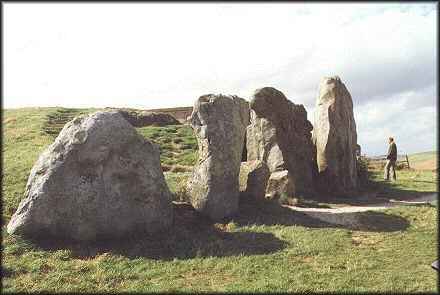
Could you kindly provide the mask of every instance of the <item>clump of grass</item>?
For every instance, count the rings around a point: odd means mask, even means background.
[[[177,164],[171,167],[170,172],[178,173],[181,172],[190,172],[192,169],[193,168],[189,166],[185,166]]]
[[[177,201],[184,202],[188,202],[190,201],[189,197],[189,193],[186,184],[186,182],[179,184],[178,188],[175,193],[175,200]]]
[[[164,138],[161,140],[160,139],[161,142],[167,144],[165,143],[169,143],[173,142],[173,139],[171,138],[166,138],[168,137]],[[170,145],[168,145],[167,148],[170,148]]]
[[[161,163],[162,171],[165,172],[170,171],[172,167],[171,165],[166,165],[168,164]]]
[[[57,108],[46,115],[45,120],[42,127],[41,132],[50,135],[55,138],[60,132],[63,128],[66,123],[70,121],[75,117],[90,112],[90,111],[85,109],[63,108]]]
[[[188,202],[189,200],[189,193],[187,189],[187,183],[190,177],[191,173],[187,172],[181,173],[176,173],[168,172],[165,174],[165,178],[170,189],[173,194],[173,200],[183,202]]]
[[[195,164],[197,160],[197,153],[196,153],[191,150],[192,151],[186,151],[182,153],[180,160],[180,162],[182,165],[191,166],[195,165]]]
[[[180,127],[174,126],[168,126],[164,128],[164,132],[169,133],[173,133],[173,134],[177,133],[177,129]]]
[[[175,166],[175,172],[184,171],[188,171],[180,168],[183,166],[192,166],[196,163],[197,157],[197,142],[192,129],[186,125],[172,125],[170,126],[160,127],[152,126],[137,128],[140,133],[148,139],[159,145],[160,151],[161,163],[170,167]]]
[[[361,189],[362,188],[363,189],[367,188],[369,184],[370,174],[371,174],[369,171],[369,163],[368,158],[363,157],[359,157],[357,160],[358,177]]]

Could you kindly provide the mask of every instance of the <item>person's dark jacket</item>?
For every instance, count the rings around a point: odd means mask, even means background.
[[[389,146],[387,155],[387,159],[390,160],[396,161],[397,159],[397,148],[395,143],[393,141]]]

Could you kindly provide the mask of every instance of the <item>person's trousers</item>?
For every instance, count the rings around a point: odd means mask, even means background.
[[[395,170],[396,166],[396,160],[387,160],[384,170],[384,178],[385,180],[389,180],[390,168],[392,171],[392,176],[393,180],[396,180],[396,174]]]

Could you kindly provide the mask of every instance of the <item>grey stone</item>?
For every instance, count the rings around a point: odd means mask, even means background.
[[[269,169],[266,164],[258,160],[253,161],[245,162],[241,162],[240,175],[241,173],[240,180],[241,181],[240,186],[245,195],[257,199],[264,199],[268,178],[269,180],[270,173]]]
[[[160,163],[158,146],[144,139],[118,112],[97,112],[88,116],[78,117],[67,123],[56,139],[40,156],[32,169],[27,183],[24,198],[7,226],[8,233],[36,237],[46,236],[68,238],[78,240],[94,240],[102,238],[118,238],[139,231],[151,233],[166,229],[172,224],[173,216],[171,194],[166,184]]]
[[[268,166],[270,173],[287,170],[291,185],[287,186],[278,186],[290,189],[284,193],[291,194],[289,197],[294,197],[298,195],[305,196],[309,195],[313,193],[313,177],[314,173],[313,154],[313,145],[311,139],[312,124],[307,119],[307,113],[303,105],[298,105],[293,103],[286,98],[283,93],[274,88],[267,87],[256,90],[250,103],[250,109],[251,122],[247,129],[247,145],[248,161],[260,160]],[[266,194],[277,195],[278,191],[271,192],[266,189]]]
[[[344,84],[338,76],[333,77],[326,77],[321,80],[318,97],[316,102],[315,121],[313,135],[313,141],[316,146],[316,158],[318,170],[318,186],[321,191],[340,194],[346,194],[357,190],[358,184],[356,155],[357,145],[357,138],[356,125],[353,113],[353,104],[351,95]]]
[[[200,97],[195,103],[191,117],[191,125],[194,130],[198,143],[198,160],[193,170],[192,176],[188,184],[188,188],[191,203],[196,210],[215,220],[230,216],[237,212],[239,195],[239,172],[245,138],[246,127],[249,121],[249,106],[245,100],[236,96],[217,95],[209,94]]]
[[[270,174],[270,176],[268,180],[266,189],[265,198],[270,199],[279,198],[283,194],[291,198],[295,193],[295,186],[294,181],[292,176],[290,175],[288,170],[283,170],[281,171],[276,171]]]

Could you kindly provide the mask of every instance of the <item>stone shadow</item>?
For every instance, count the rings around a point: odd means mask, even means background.
[[[288,246],[288,242],[279,239],[271,233],[254,232],[240,229],[240,226],[257,225],[270,225],[300,226],[311,228],[342,228],[354,230],[377,232],[389,232],[406,230],[409,225],[408,221],[404,218],[380,212],[369,211],[365,212],[332,214],[320,212],[302,212],[283,207],[275,200],[264,200],[258,201],[251,198],[241,196],[239,213],[232,217],[216,223],[196,212],[189,203],[174,203],[174,224],[170,230],[152,235],[140,232],[117,240],[107,240],[101,239],[95,242],[82,242],[54,239],[40,239],[31,241],[35,246],[47,251],[70,250],[73,258],[86,259],[108,253],[132,258],[143,257],[160,260],[187,259],[209,257],[223,257],[245,255],[260,255],[272,253],[282,250]],[[238,226],[234,231],[230,226]]]
[[[315,203],[315,204],[322,203],[340,204],[358,206],[366,206],[387,203],[391,199],[399,201],[406,201],[421,198],[429,197],[439,193],[436,191],[428,191],[420,192],[422,191],[403,189],[398,187],[397,184],[389,181],[370,181],[366,187],[357,192],[345,195],[335,195],[320,193],[322,194],[317,193],[314,195],[308,196],[306,202]],[[416,182],[423,182],[421,181],[413,180]],[[433,183],[426,181],[422,181],[428,183]]]
[[[2,265],[0,269],[0,276],[3,278],[5,278],[13,276],[14,272],[14,271],[6,267],[5,267]]]
[[[279,205],[277,201],[273,201],[265,200],[257,201],[250,198],[242,198],[240,201],[240,213],[233,218],[233,221],[242,226],[251,225],[284,225],[289,226],[294,225],[312,228],[343,228],[353,230],[377,232],[389,232],[407,230],[409,223],[405,218],[381,212],[373,211],[346,213],[305,212],[296,211]]]
[[[174,224],[170,230],[152,235],[144,233],[137,233],[122,239],[114,240],[100,240],[96,242],[78,242],[65,240],[51,239],[31,240],[35,245],[45,250],[53,251],[61,249],[66,249],[70,250],[74,258],[85,259],[106,253],[125,256],[129,258],[144,257],[152,259],[168,260],[179,259],[183,260],[199,257],[220,257],[244,255],[255,255],[272,253],[284,249],[289,244],[277,238],[272,233],[259,233],[247,231],[227,231],[227,225],[213,222],[197,213],[188,203],[174,203]]]

